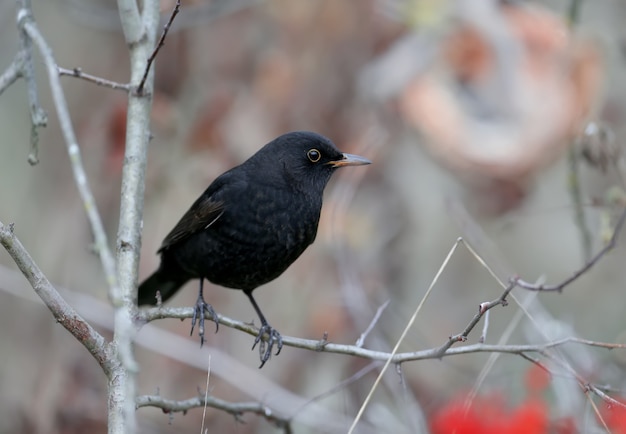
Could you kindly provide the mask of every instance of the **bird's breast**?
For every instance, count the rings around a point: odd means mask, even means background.
[[[317,201],[308,196],[291,192],[279,191],[274,192],[261,190],[256,193],[254,198],[249,202],[249,212],[255,216],[247,221],[247,237],[261,243],[270,251],[282,250],[287,251],[303,249],[314,241],[319,221],[321,209],[321,200]]]

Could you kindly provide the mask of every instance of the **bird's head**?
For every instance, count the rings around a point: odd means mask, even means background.
[[[344,153],[338,150],[334,143],[327,138],[317,133],[302,131],[287,133],[278,137],[266,145],[256,155],[257,162],[266,167],[271,166],[281,173],[275,174],[287,179],[289,183],[298,188],[300,187],[306,191],[322,192],[334,171],[338,168],[346,166],[353,166],[370,164],[370,161],[360,156]],[[265,176],[272,176],[268,170]],[[273,160],[274,164],[268,163]]]

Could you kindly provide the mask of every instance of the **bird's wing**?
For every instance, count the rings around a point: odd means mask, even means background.
[[[166,237],[158,251],[158,253],[198,232],[207,228],[220,218],[224,210],[224,202],[215,199],[209,195],[203,194],[191,207],[172,230]]]

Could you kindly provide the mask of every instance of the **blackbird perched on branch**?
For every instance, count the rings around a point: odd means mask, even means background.
[[[280,136],[267,144],[245,162],[219,176],[194,203],[164,240],[158,252],[161,256],[160,267],[138,287],[138,305],[157,304],[157,291],[162,301],[169,299],[188,281],[197,278],[201,282],[192,322],[191,334],[198,318],[201,346],[204,341],[205,311],[210,313],[218,326],[218,318],[213,309],[203,298],[203,280],[207,279],[214,284],[244,291],[262,322],[252,349],[260,342],[261,368],[269,358],[275,343],[279,354],[282,347],[282,336],[269,324],[252,295],[254,289],[277,278],[292,264],[315,239],[322,205],[323,191],[332,174],[340,167],[370,164],[366,158],[340,152],[329,139],[313,132],[292,132]],[[266,346],[263,337],[268,334]]]

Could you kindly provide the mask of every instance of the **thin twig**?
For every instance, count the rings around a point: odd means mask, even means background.
[[[311,398],[295,411],[292,413],[291,419],[295,418],[298,413],[312,403],[316,402],[334,394],[359,380],[381,364],[377,361],[373,361],[346,379],[342,380],[331,388]]]
[[[39,138],[39,128],[47,127],[47,116],[45,112],[41,107],[39,101],[32,56],[32,43],[31,39],[24,30],[21,24],[27,20],[32,20],[32,14],[30,0],[17,0],[17,17],[19,32],[19,49],[13,61],[10,65],[0,77],[0,95],[19,78],[24,78],[26,83],[31,119],[30,150],[28,160],[31,165],[38,164]]]
[[[99,255],[109,287],[117,286],[116,268],[112,253],[108,245],[107,236],[90,187],[87,178],[82,162],[80,150],[72,124],[66,100],[60,82],[56,64],[52,51],[36,25],[32,16],[26,12],[18,12],[18,17],[23,17],[18,23],[38,47],[47,69],[52,95],[67,149],[69,155],[74,178],[93,232],[96,251]]]
[[[9,87],[20,78],[22,77],[23,60],[23,56],[18,53],[7,69],[0,76],[0,95]]]
[[[516,277],[511,279],[510,283],[525,289],[535,291],[550,292],[555,291],[560,292],[567,286],[591,269],[597,262],[617,245],[617,240],[626,220],[626,207],[621,213],[610,240],[607,244],[582,267],[576,271],[569,277],[557,284],[551,285],[529,283]]]
[[[120,83],[99,77],[88,74],[83,72],[81,68],[66,69],[58,66],[58,72],[60,76],[69,76],[74,77],[105,87],[117,90],[122,90],[126,92],[130,92],[131,86],[128,84]]]
[[[209,353],[207,372],[207,378],[205,388],[204,400],[205,404],[206,404],[209,394],[210,375],[211,371],[211,356]],[[202,420],[201,429],[201,433],[204,433],[204,426],[206,418],[206,410],[208,406],[209,405],[204,405],[203,408]]]
[[[27,92],[31,117],[30,151],[28,158],[29,164],[36,165],[39,161],[38,157],[39,149],[39,128],[47,126],[47,114],[41,107],[39,100],[32,53],[33,51],[31,38],[19,23],[25,20],[33,20],[30,0],[19,0],[18,20],[20,47],[19,55],[23,57],[22,68],[22,76],[25,80],[27,85]]]
[[[165,25],[162,33],[157,45],[152,53],[148,59],[143,76],[137,88],[137,92],[139,95],[143,94],[144,88],[145,83],[149,73],[151,66],[155,59],[159,51],[164,44],[165,43],[165,39],[176,15],[179,13],[181,4],[180,0],[177,0],[176,4],[171,14],[169,19]]]
[[[106,350],[106,340],[65,301],[37,265],[19,240],[14,234],[13,225],[5,226],[0,221],[0,242],[9,254],[35,291],[51,312],[56,320],[82,344],[93,356],[107,375],[111,373],[116,362]]]
[[[443,346],[439,348],[438,352],[442,357],[456,342],[465,342],[469,334],[475,327],[486,312],[498,305],[507,306],[508,304],[507,298],[509,294],[516,286],[514,283],[510,283],[508,287],[504,291],[500,297],[489,302],[480,303],[478,311],[462,332],[456,335],[450,336],[447,342]]]
[[[607,403],[613,406],[617,406],[621,408],[626,409],[626,405],[625,403],[615,399],[608,395],[598,386],[586,383],[586,387]]]
[[[466,414],[468,412],[471,404],[474,400],[483,384],[492,370],[499,357],[501,356],[501,353],[491,353],[488,357],[474,383],[473,387],[466,397],[465,410]],[[498,345],[505,345],[508,341],[522,319],[527,313],[526,306],[530,304],[536,296],[536,294],[527,294],[528,296],[524,302],[524,304],[520,304],[520,309],[516,311],[513,317],[509,322],[497,342]],[[519,353],[520,356],[524,357],[525,353]]]
[[[486,311],[484,317],[482,333],[481,334],[478,341],[480,343],[485,343],[487,339],[487,335],[489,326],[489,311]]]
[[[356,341],[355,345],[359,347],[363,346],[366,338],[373,329],[377,323],[381,316],[384,310],[386,309],[390,302],[390,300],[386,300],[381,306],[379,306],[372,320],[364,332],[360,336],[358,340]]]
[[[450,250],[431,282],[428,288],[405,327],[397,341],[391,353],[385,363],[359,410],[347,434],[353,433],[355,429],[374,393],[384,374],[392,361],[399,362],[394,360],[397,352],[402,342],[415,321],[426,301],[454,253],[462,241],[463,240],[459,238]]]
[[[150,396],[145,395],[137,397],[136,402],[136,408],[149,407],[155,407],[160,408],[166,413],[180,412],[185,413],[191,409],[198,408],[205,406],[221,410],[233,415],[237,421],[241,421],[241,417],[246,413],[252,413],[260,416],[282,428],[290,423],[289,418],[276,413],[268,407],[260,403],[254,402],[249,402],[233,403],[210,396],[200,396],[184,400],[169,400],[157,395]]]
[[[598,419],[602,424],[607,433],[611,433],[602,415],[593,399],[589,396],[589,392],[593,392],[607,403],[611,405],[617,403],[621,408],[626,408],[626,405],[617,401],[603,393],[601,390],[594,390],[595,386],[591,384],[579,374],[566,362],[546,351],[543,355],[554,363],[560,366],[572,378],[577,382],[581,389],[584,392]],[[552,371],[549,372],[554,375]]]

